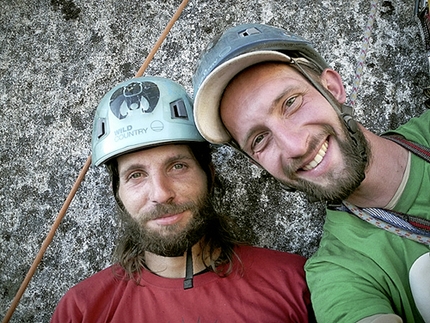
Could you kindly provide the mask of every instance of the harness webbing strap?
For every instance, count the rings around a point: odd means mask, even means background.
[[[407,214],[381,208],[364,208],[362,209],[343,200],[341,207],[335,208],[338,210],[346,211],[355,215],[361,219],[378,227],[406,238],[428,245],[430,245],[430,221],[426,219],[416,216],[412,216]],[[384,135],[383,137],[397,143],[428,162],[430,162],[430,148],[423,145],[412,142],[399,135]]]
[[[383,137],[392,141],[407,149],[428,162],[430,162],[430,148],[420,144],[409,141],[402,136],[400,135],[384,135],[381,137]]]
[[[430,221],[414,216],[413,217],[406,214],[385,209],[381,208],[363,208],[362,210],[370,214],[376,218],[383,220],[396,226],[397,227],[405,229],[417,234],[422,235],[426,235],[430,236]],[[418,227],[414,224],[419,224],[419,227]]]
[[[424,230],[428,232],[430,232],[430,221],[418,217],[410,216],[408,214],[408,218],[407,221],[413,225],[413,226]]]
[[[342,206],[337,210],[346,211],[371,224],[377,227],[400,236],[426,245],[430,245],[430,232],[420,231],[425,234],[417,233],[417,229],[409,230],[406,228],[410,223],[404,221],[400,218],[393,217],[393,213],[390,211],[375,208],[361,209],[350,203],[343,201]],[[384,219],[379,218],[375,217],[375,213],[371,212],[377,210],[380,215],[385,213]],[[404,225],[399,225],[402,221]]]

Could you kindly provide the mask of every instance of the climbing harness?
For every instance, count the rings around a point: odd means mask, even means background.
[[[388,210],[381,208],[359,208],[343,200],[342,204],[334,209],[348,212],[353,214],[365,221],[385,230],[424,244],[430,245],[430,221],[422,218]],[[370,36],[375,17],[377,6],[377,1],[371,0],[371,10],[364,34],[363,43],[361,48],[355,77],[353,83],[353,87],[350,99],[350,105],[354,108],[356,101],[365,59],[369,45]],[[415,3],[415,14],[419,19],[421,23],[421,28],[426,46],[426,50],[430,51],[430,28],[429,7],[426,1],[417,0]],[[430,163],[430,149],[422,145],[408,141],[403,137],[399,135],[388,135],[383,137],[395,142]],[[430,87],[424,89],[424,95],[430,98]],[[429,106],[430,99],[424,103]],[[420,2],[425,4],[424,8]]]
[[[421,217],[413,216],[407,214],[381,208],[359,208],[348,202],[343,201],[341,205],[333,208],[335,209],[348,212],[353,214],[363,220],[380,228],[398,235],[415,241],[423,244],[430,245],[430,221]],[[398,144],[430,163],[430,148],[410,141],[399,135],[384,135],[383,137],[397,143]]]
[[[398,144],[425,160],[425,161],[430,162],[430,148],[420,144],[412,142],[404,138],[403,136],[399,135],[384,135],[381,137],[383,137],[397,143]]]
[[[91,164],[91,154],[87,159],[66,199],[51,228],[45,239],[28,272],[16,294],[5,316],[2,321],[2,323],[8,323],[18,305],[20,300],[44,255],[47,248],[52,241],[56,231],[60,224],[67,210],[87,172]],[[188,0],[183,0],[170,20],[149,54],[134,77],[138,77],[142,76],[147,67],[169,32],[171,28],[181,14],[188,2]]]
[[[375,226],[400,236],[426,245],[430,245],[430,231],[424,230],[419,230],[408,222],[403,220],[398,216],[396,216],[394,212],[387,210],[375,208],[365,208],[361,209],[343,200],[341,207],[337,208],[337,210],[347,212],[355,215],[359,218]]]

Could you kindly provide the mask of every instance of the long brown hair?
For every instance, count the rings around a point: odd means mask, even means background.
[[[211,149],[210,144],[206,143],[187,143],[200,166],[204,171],[207,177],[209,195],[205,202],[205,211],[213,214],[208,219],[206,234],[202,240],[202,250],[209,250],[209,261],[204,259],[204,253],[202,253],[202,259],[207,269],[212,271],[222,276],[226,276],[231,273],[233,267],[233,263],[235,256],[240,263],[240,260],[234,251],[234,247],[239,244],[246,244],[240,240],[238,228],[232,218],[224,215],[219,212],[220,208],[219,201],[215,197],[215,191],[219,192],[222,188],[214,174],[211,153]],[[116,159],[113,159],[106,164],[110,176],[113,192],[117,203],[118,211],[121,222],[121,231],[114,254],[114,260],[125,270],[126,279],[131,279],[140,284],[141,271],[145,266],[145,251],[139,242],[139,232],[135,225],[130,224],[130,218],[121,201],[118,194],[119,184],[119,180],[118,165]],[[118,269],[115,273],[119,276],[125,276]],[[220,269],[220,265],[229,264]],[[217,250],[221,250],[220,255]]]

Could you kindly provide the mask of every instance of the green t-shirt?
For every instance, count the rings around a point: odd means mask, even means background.
[[[308,261],[305,266],[306,276],[311,293],[312,302],[318,322],[342,322],[351,323],[372,315],[394,313],[403,318],[404,322],[423,322],[414,302],[409,285],[409,269],[417,258],[430,250],[429,246],[401,237],[374,226],[347,212],[328,210],[323,235],[318,251]],[[394,210],[422,217],[430,220],[430,164],[412,153],[410,175],[404,191]],[[408,123],[389,133],[401,134],[411,141],[430,146],[430,110],[420,117],[411,119]]]

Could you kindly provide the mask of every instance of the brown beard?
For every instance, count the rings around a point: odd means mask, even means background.
[[[127,257],[141,255],[146,251],[165,257],[173,257],[182,256],[188,248],[192,246],[202,239],[208,231],[211,220],[216,214],[212,205],[209,201],[208,195],[203,199],[182,204],[158,204],[149,212],[143,215],[141,220],[136,220],[131,217],[124,207],[120,207],[120,217],[123,223],[123,231],[116,251],[118,259],[124,259]],[[166,227],[156,231],[147,228],[146,224],[149,220],[157,218],[165,214],[174,214],[183,212],[188,209],[193,215],[185,227],[175,224]]]
[[[340,118],[345,140],[339,138],[332,127],[326,127],[326,133],[336,138],[343,156],[344,156],[345,167],[341,177],[329,173],[331,184],[329,187],[320,185],[317,183],[310,182],[297,177],[295,171],[302,162],[300,159],[284,170],[285,175],[292,180],[292,183],[288,182],[284,182],[285,185],[292,187],[309,195],[319,200],[334,201],[345,199],[354,192],[365,178],[365,173],[370,157],[370,150],[369,145],[362,131],[358,129],[356,141],[351,138],[342,120]],[[366,151],[367,159],[360,158],[363,151]],[[318,140],[315,140],[311,145],[314,150]]]

